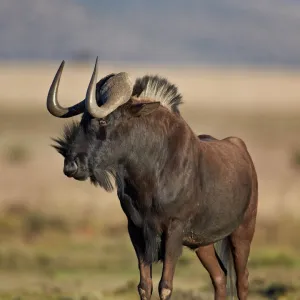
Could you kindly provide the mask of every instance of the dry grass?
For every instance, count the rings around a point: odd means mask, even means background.
[[[127,236],[125,216],[122,212],[115,193],[109,194],[84,182],[79,182],[66,178],[62,172],[63,159],[50,147],[50,137],[59,135],[66,120],[58,120],[48,115],[44,107],[46,94],[57,65],[37,65],[31,68],[26,65],[19,67],[1,64],[0,80],[3,84],[0,95],[0,299],[9,299],[13,296],[20,296],[24,299],[79,299],[83,295],[90,299],[136,299],[135,286],[138,279],[135,256]],[[297,153],[300,148],[300,104],[299,74],[285,71],[245,70],[220,70],[164,68],[129,66],[134,75],[154,72],[166,75],[178,85],[184,97],[183,114],[195,132],[212,134],[220,138],[231,135],[240,136],[245,140],[256,165],[259,178],[260,198],[258,224],[250,261],[252,289],[251,299],[257,299],[274,290],[281,291],[291,283],[295,287],[300,287],[300,262],[298,252],[300,241],[298,234],[300,227],[300,173]],[[177,270],[175,286],[178,290],[194,290],[197,296],[178,294],[178,298],[199,299],[211,298],[209,280],[203,268],[195,268],[193,252],[185,251]],[[84,97],[92,66],[67,65],[61,84],[60,96],[64,103],[69,104]],[[104,66],[100,68],[102,75],[117,70],[117,66]],[[155,280],[157,285],[161,266],[155,266]]]

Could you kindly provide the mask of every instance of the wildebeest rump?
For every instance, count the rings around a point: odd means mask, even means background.
[[[246,299],[248,292],[248,278],[247,263],[252,239],[254,234],[257,209],[257,178],[255,169],[245,143],[237,137],[230,137],[220,140],[207,135],[197,136],[182,117],[178,108],[183,99],[173,84],[158,76],[145,76],[139,79],[132,85],[127,73],[111,74],[96,83],[97,61],[85,100],[70,108],[62,108],[57,101],[57,90],[62,68],[59,69],[50,89],[47,104],[49,112],[58,117],[69,117],[83,112],[82,120],[78,123],[74,123],[65,130],[65,136],[57,141],[56,149],[64,156],[64,173],[68,176],[80,180],[90,179],[94,184],[99,185],[109,192],[113,189],[109,174],[115,177],[118,195],[122,208],[128,219],[128,231],[138,259],[140,274],[140,282],[138,288],[141,299],[150,299],[152,292],[152,263],[161,260],[163,264],[162,276],[159,285],[160,299],[171,299],[176,263],[181,253],[182,245],[194,250],[211,277],[215,292],[215,299],[226,299],[226,274],[227,276],[227,295],[232,296],[236,285],[238,299]]]

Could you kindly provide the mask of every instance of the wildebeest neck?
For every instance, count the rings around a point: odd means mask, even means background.
[[[143,198],[147,194],[151,193],[151,198],[168,198],[170,202],[180,191],[185,181],[189,180],[195,162],[189,159],[193,151],[197,151],[192,140],[197,138],[181,117],[171,113],[164,108],[160,108],[151,115],[130,120],[121,125],[112,132],[107,140],[98,143],[89,156],[89,164],[92,181],[96,182],[105,189],[109,190],[108,179],[107,172],[116,175],[117,171],[120,166],[125,169],[130,179],[132,185],[137,187],[140,193],[144,193]],[[169,189],[163,188],[170,185],[175,186]],[[172,174],[172,182],[170,182],[169,174]]]

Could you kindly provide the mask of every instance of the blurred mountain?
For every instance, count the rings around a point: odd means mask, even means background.
[[[101,60],[112,61],[184,63],[231,64],[248,64],[300,66],[300,0],[187,0],[147,1],[137,0],[115,1],[87,0],[0,0],[0,59],[84,59],[98,55]]]

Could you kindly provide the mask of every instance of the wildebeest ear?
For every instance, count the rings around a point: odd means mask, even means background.
[[[155,110],[160,106],[160,102],[159,101],[157,102],[135,103],[130,106],[130,111],[132,115],[137,117],[142,115],[146,115],[151,113]]]

